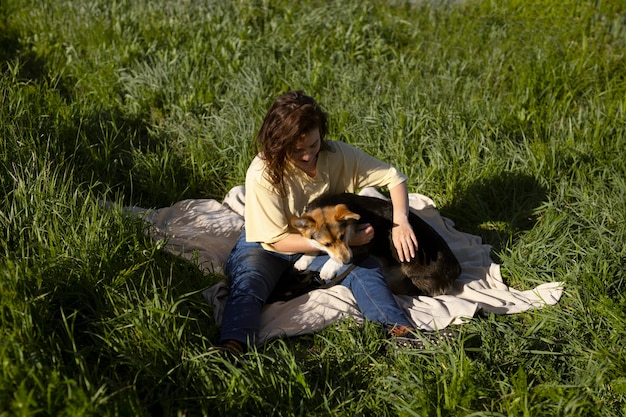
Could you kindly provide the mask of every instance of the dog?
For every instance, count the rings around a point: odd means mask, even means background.
[[[350,193],[322,195],[311,202],[302,216],[291,218],[290,223],[301,235],[310,240],[314,247],[328,254],[330,259],[321,269],[320,278],[327,280],[332,279],[344,264],[356,263],[370,255],[375,257],[381,264],[383,272],[391,290],[397,294],[434,296],[447,293],[461,273],[461,268],[456,258],[445,241],[436,231],[414,212],[410,211],[409,220],[418,241],[416,256],[408,262],[401,262],[392,241],[393,211],[391,202],[376,197],[362,196]],[[351,248],[347,243],[356,231],[359,224],[370,223],[374,229],[374,238],[366,245]],[[316,255],[304,254],[293,266],[298,270],[306,270]]]

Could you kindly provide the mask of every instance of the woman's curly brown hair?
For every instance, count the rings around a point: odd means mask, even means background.
[[[279,192],[284,192],[283,181],[284,170],[288,159],[288,154],[299,141],[303,139],[305,135],[315,128],[319,129],[321,141],[321,151],[330,149],[323,139],[328,132],[328,123],[326,114],[312,97],[306,95],[301,91],[290,91],[278,97],[268,111],[256,139],[258,149],[261,153],[261,157],[266,161],[269,179]]]

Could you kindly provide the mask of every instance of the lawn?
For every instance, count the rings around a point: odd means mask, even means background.
[[[626,4],[620,1],[546,0],[372,1],[56,0],[2,0],[0,10],[0,416],[346,415],[406,416],[618,416],[626,414],[626,53]],[[483,237],[509,285],[524,290],[548,281],[565,281],[565,292],[557,305],[510,316],[480,315],[459,327],[462,340],[423,350],[391,351],[377,326],[343,323],[306,336],[270,342],[236,366],[206,352],[216,342],[219,330],[201,292],[224,278],[168,253],[146,234],[146,225],[118,209],[103,210],[102,201],[157,209],[187,198],[222,198],[233,187],[241,184],[255,151],[253,138],[272,99],[288,89],[301,89],[317,98],[330,116],[330,138],[349,142],[394,165],[409,176],[409,191],[428,195],[459,230]]]

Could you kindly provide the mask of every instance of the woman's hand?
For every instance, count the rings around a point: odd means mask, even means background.
[[[393,218],[392,239],[398,255],[400,262],[408,262],[415,257],[418,247],[418,242],[414,232],[409,222],[409,208],[408,193],[406,183],[403,182],[389,190],[393,208]]]
[[[349,246],[360,246],[364,245],[368,243],[373,239],[374,235],[374,228],[368,222],[363,224],[357,224],[355,234],[351,237],[349,243],[348,241]]]

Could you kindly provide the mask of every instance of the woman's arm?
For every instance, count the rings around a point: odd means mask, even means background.
[[[299,234],[295,233],[291,233],[282,239],[272,244],[275,249],[280,252],[293,253],[302,253],[319,252],[319,250],[311,245],[310,241]]]
[[[391,189],[390,194],[393,207],[393,220],[394,226],[392,230],[392,237],[394,245],[397,249],[399,258],[401,262],[407,262],[414,257],[418,244],[417,240],[408,219],[409,207],[406,183],[402,182]],[[279,252],[296,253],[318,252],[319,250],[312,245],[308,239],[297,233],[292,233],[271,245]],[[356,246],[368,243],[373,237],[375,230],[369,225],[364,225],[351,240],[350,244]]]
[[[392,229],[392,239],[401,262],[407,262],[414,258],[418,245],[418,241],[410,224],[408,219],[409,211],[408,193],[407,189],[406,182],[403,182],[390,189],[390,195],[393,207],[393,221],[394,225]]]

